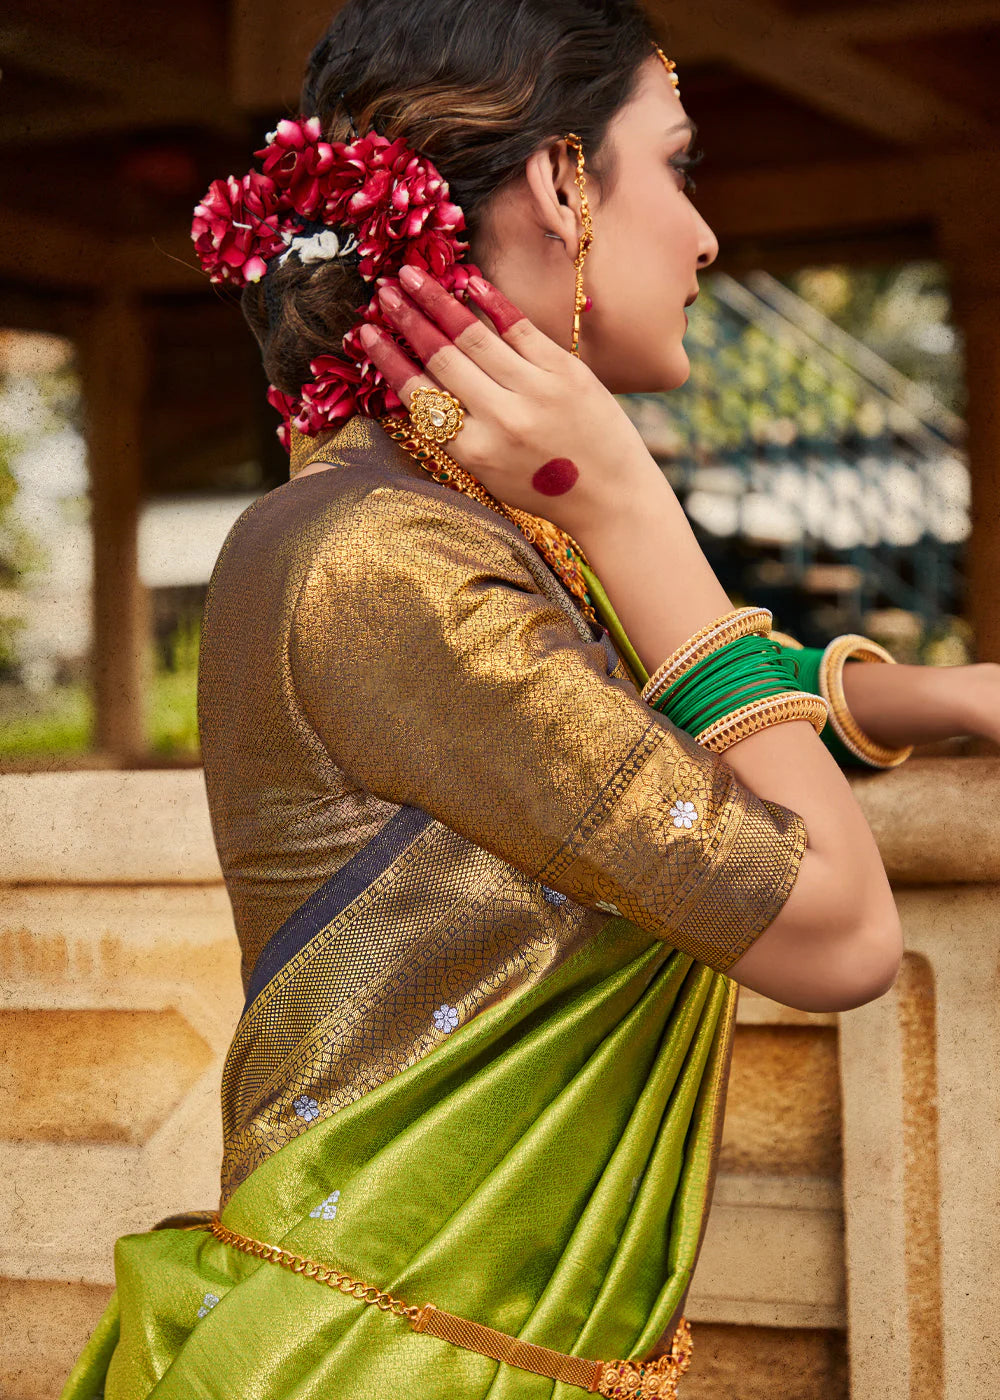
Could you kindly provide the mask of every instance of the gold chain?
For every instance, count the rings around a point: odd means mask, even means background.
[[[433,479],[471,497],[511,521],[542,556],[579,603],[584,616],[595,625],[601,625],[590,600],[581,564],[589,564],[582,549],[570,535],[547,520],[510,506],[494,497],[474,476],[463,468],[438,445],[423,437],[413,426],[411,421],[385,415],[379,421],[385,432],[405,449]]]
[[[573,329],[571,351],[573,355],[579,357],[580,317],[587,299],[583,289],[583,266],[593,241],[593,223],[585,187],[584,156],[582,139],[574,133],[570,133],[563,139],[576,150],[576,171],[574,177],[580,196],[583,229],[574,263],[576,274]]]
[[[376,1306],[382,1311],[416,1322],[422,1309],[413,1305],[407,1305],[390,1294],[355,1279],[350,1275],[306,1257],[295,1254],[277,1245],[251,1239],[230,1230],[215,1216],[206,1226],[217,1240],[253,1257],[278,1264],[293,1272],[312,1279],[363,1303]]]
[[[649,1362],[622,1360],[592,1361],[534,1344],[439,1309],[429,1302],[421,1307],[407,1305],[384,1290],[366,1284],[341,1271],[276,1245],[244,1236],[224,1226],[216,1213],[207,1222],[185,1227],[191,1230],[209,1230],[217,1240],[261,1261],[269,1262],[325,1285],[353,1299],[408,1321],[415,1331],[424,1332],[466,1349],[614,1400],[677,1400],[676,1382],[690,1367],[692,1344],[690,1325],[682,1315],[668,1352]]]

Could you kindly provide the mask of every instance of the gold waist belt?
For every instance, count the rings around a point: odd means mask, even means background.
[[[678,1379],[689,1369],[692,1346],[689,1324],[682,1316],[668,1353],[650,1362],[588,1360],[528,1342],[437,1308],[432,1302],[419,1307],[406,1304],[383,1291],[359,1281],[344,1272],[271,1244],[246,1237],[223,1226],[217,1215],[206,1224],[188,1228],[209,1229],[216,1239],[258,1259],[272,1262],[408,1321],[415,1332],[431,1335],[462,1348],[613,1400],[676,1400]]]

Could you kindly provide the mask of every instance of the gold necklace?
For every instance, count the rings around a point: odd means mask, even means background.
[[[474,476],[463,468],[438,445],[423,437],[408,419],[384,415],[379,421],[387,435],[402,446],[434,480],[471,497],[511,521],[545,560],[571,594],[576,598],[585,617],[597,626],[601,625],[592,605],[581,565],[589,565],[584,552],[571,536],[547,520],[510,506],[492,496]]]

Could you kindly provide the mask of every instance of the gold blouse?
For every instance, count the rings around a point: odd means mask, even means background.
[[[800,816],[747,790],[728,766],[643,703],[605,633],[586,623],[574,600],[514,526],[488,508],[433,481],[374,421],[358,417],[309,449],[336,468],[291,480],[254,503],[235,523],[219,556],[206,603],[199,687],[199,722],[212,823],[243,952],[244,986],[272,934],[404,808],[418,809],[432,820],[298,961],[271,975],[242,1018],[226,1067],[224,1195],[297,1128],[271,1113],[280,1083],[339,1107],[434,1048],[415,1009],[447,987],[446,1003],[468,1014],[553,969],[616,914],[720,972],[729,967],[774,920],[795,880],[807,836]]]

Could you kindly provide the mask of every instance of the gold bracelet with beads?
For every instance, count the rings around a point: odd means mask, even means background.
[[[745,607],[731,611],[701,629],[674,651],[654,673],[641,691],[641,698],[651,705],[657,701],[671,684],[714,652],[733,641],[748,636],[769,637],[771,632],[772,614],[768,609],[757,607]]]
[[[802,691],[787,691],[744,706],[714,723],[703,732],[695,736],[698,743],[716,753],[720,753],[746,738],[769,727],[794,720],[808,720],[820,735],[828,719],[827,703],[823,697]]]
[[[830,708],[829,722],[837,737],[847,750],[870,766],[885,769],[897,766],[910,756],[914,747],[889,748],[878,744],[863,731],[850,712],[843,687],[843,667],[848,659],[869,663],[895,664],[895,658],[880,644],[858,634],[846,634],[831,641],[824,651],[819,668],[819,689]]]

